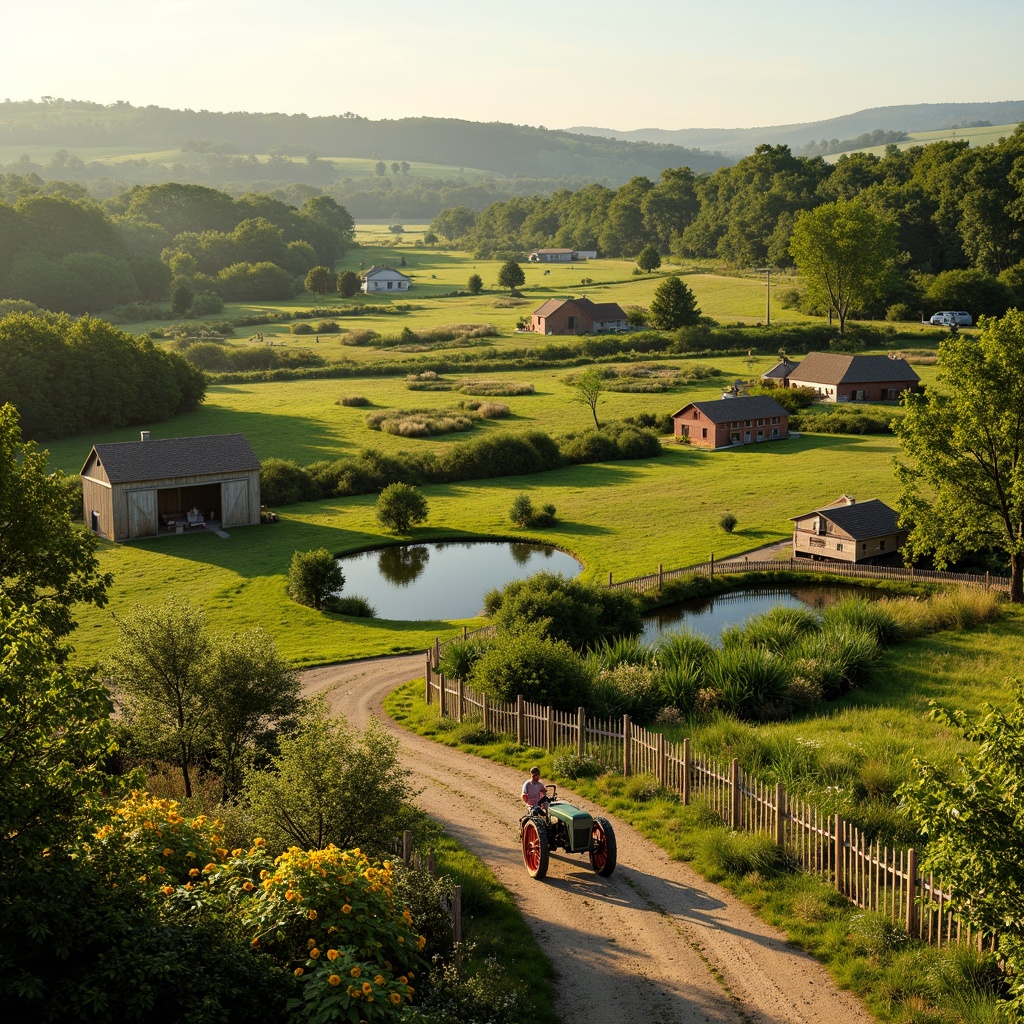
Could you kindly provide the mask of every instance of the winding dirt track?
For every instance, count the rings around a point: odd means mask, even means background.
[[[547,880],[538,883],[526,874],[517,840],[522,773],[432,742],[401,729],[383,714],[382,700],[396,686],[423,673],[423,655],[364,660],[303,672],[304,692],[325,695],[331,709],[361,728],[372,715],[378,717],[401,741],[404,760],[422,788],[416,802],[462,844],[480,857],[516,898],[525,919],[558,971],[556,1011],[562,1021],[585,1020],[590,1024],[618,1024],[631,1018],[655,1024],[868,1024],[874,1020],[852,995],[838,990],[820,964],[786,944],[784,937],[726,892],[710,884],[611,815],[618,843],[618,868],[609,880],[594,875],[586,858],[553,853]],[[593,812],[597,808],[563,788],[559,795]]]

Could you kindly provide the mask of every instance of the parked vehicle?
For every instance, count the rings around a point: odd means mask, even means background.
[[[932,315],[929,322],[933,325],[952,327],[973,326],[973,320],[970,314],[965,311],[941,311]]]
[[[567,802],[557,800],[557,786],[550,785],[545,788],[551,791],[551,797],[545,796],[531,812],[520,819],[519,837],[522,845],[524,864],[531,877],[542,880],[547,874],[550,850],[562,849],[569,853],[587,853],[593,870],[602,877],[609,877],[617,865],[617,850],[615,836],[611,825],[604,817],[595,817]]]

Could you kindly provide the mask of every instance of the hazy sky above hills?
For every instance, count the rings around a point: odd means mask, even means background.
[[[0,99],[37,99],[41,96],[211,110],[253,110],[322,115],[351,111],[374,119],[425,115],[562,127],[585,125],[618,128],[748,127],[817,121],[867,108],[897,104],[1024,99],[1024,3],[1014,0],[861,0],[851,5],[799,0],[780,5],[757,0],[531,0],[499,4],[483,0],[386,0],[377,4],[324,0],[166,0],[153,4],[112,0],[51,0],[41,8],[22,1],[4,14],[5,53],[0,68]]]

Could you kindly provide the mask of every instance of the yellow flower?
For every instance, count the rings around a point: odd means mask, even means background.
[[[331,974],[328,978],[328,983],[334,987],[338,986],[341,982],[341,977],[335,974]]]
[[[350,914],[352,911],[352,906],[346,903],[341,909],[343,914]]]
[[[243,852],[241,848],[236,848],[231,851],[233,857],[237,857],[241,856]]]
[[[191,868],[189,872],[189,877],[197,877],[200,873],[199,869],[195,868]]]
[[[265,880],[269,875],[268,870],[264,869],[260,873],[260,879]]]
[[[166,869],[161,865],[159,866],[158,866],[157,870],[159,874],[166,874]]]
[[[315,959],[319,958],[321,952],[319,949],[314,947],[314,948],[310,950],[309,955],[311,958]]]
[[[399,1005],[401,1002],[401,996],[396,992],[392,992],[390,995],[391,1002],[395,1005]]]
[[[265,840],[262,838],[256,838],[254,841],[254,847],[260,847],[265,845]]]
[[[385,980],[382,975],[379,974],[375,976],[374,981],[378,986],[385,985]]]
[[[347,992],[348,990],[348,994],[351,998],[358,999],[361,995],[361,989],[355,987],[349,986]]]
[[[208,872],[216,870],[217,865],[212,862],[207,864],[204,868],[204,872]]]
[[[251,881],[248,880],[242,884],[243,891],[250,892],[254,889],[254,885]]]
[[[401,984],[406,985],[408,984],[408,977],[403,975],[398,979]]]
[[[371,984],[367,981],[362,983],[362,990],[364,994],[368,996],[372,994],[373,989]]]
[[[163,855],[164,857],[168,857],[172,855],[173,851],[171,848],[165,848],[163,851]]]
[[[307,942],[307,949],[313,949],[316,945],[316,941],[314,938],[310,938]]]
[[[350,973],[351,978],[359,978],[361,975],[361,968],[357,965],[351,968]]]
[[[161,891],[166,895],[170,895],[174,891],[172,886],[166,885],[161,888]]]
[[[290,902],[294,900],[296,893],[290,889],[285,892],[285,899]]]
[[[420,935],[417,940],[417,948],[421,949],[425,946],[426,942],[426,938],[424,935]]]
[[[327,952],[327,958],[332,962],[336,960],[339,955],[339,951],[336,949],[329,949]]]
[[[302,976],[304,974],[304,970],[302,967],[298,967],[293,972],[296,977]]]
[[[403,910],[403,918],[406,924],[412,926],[412,916],[407,908]]]
[[[316,919],[318,915],[316,910],[311,908],[307,911],[307,915],[308,919],[312,920]]]

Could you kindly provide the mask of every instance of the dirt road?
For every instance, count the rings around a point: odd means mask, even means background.
[[[517,900],[522,913],[559,972],[556,1009],[562,1021],[586,1020],[590,1024],[617,1024],[630,1019],[659,1024],[867,1024],[874,1020],[852,995],[838,991],[826,972],[811,958],[787,946],[783,937],[723,890],[708,883],[611,815],[618,842],[618,868],[609,880],[595,876],[585,858],[553,853],[547,880],[538,883],[526,874],[517,840],[522,773],[439,745],[402,730],[383,715],[382,700],[398,684],[423,674],[423,655],[361,661],[303,672],[305,693],[324,693],[331,708],[361,727],[374,714],[401,738],[404,759],[423,789],[416,802],[457,840],[482,858]],[[558,794],[590,811],[597,808],[561,787]]]

